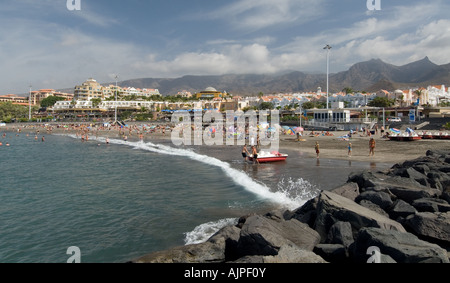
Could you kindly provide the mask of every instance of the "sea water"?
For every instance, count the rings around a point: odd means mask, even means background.
[[[182,245],[203,242],[222,227],[235,223],[240,216],[254,212],[265,212],[277,208],[295,209],[317,194],[321,190],[345,181],[348,174],[358,168],[371,167],[366,164],[324,160],[320,162],[291,153],[290,160],[286,163],[253,165],[243,162],[238,147],[234,156],[230,148],[204,147],[178,148],[167,142],[128,142],[112,139],[108,146],[102,138],[83,143],[74,136],[47,135],[44,142],[31,136],[8,133],[6,138],[0,140],[4,145],[0,147],[0,262],[27,262],[62,263],[71,258],[66,249],[73,246],[80,248],[82,262],[126,262],[148,253]]]

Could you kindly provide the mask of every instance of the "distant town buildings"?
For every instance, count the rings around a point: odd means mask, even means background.
[[[54,96],[63,98],[63,99],[71,101],[73,99],[74,95],[72,94],[59,92],[53,89],[42,89],[38,91],[32,91],[31,94],[31,104],[34,105],[40,105],[41,101],[51,96]]]
[[[107,86],[103,86],[94,79],[90,78],[82,84],[78,86],[75,86],[74,93],[74,100],[85,100],[89,101],[93,99],[105,99],[115,95],[117,91],[118,96],[133,96],[131,95],[139,96],[150,97],[154,95],[160,95],[159,90],[157,89],[137,89],[133,87],[127,87],[125,88],[117,86],[111,85]]]
[[[27,104],[28,106],[28,98],[26,97],[22,97],[12,94],[9,94],[5,95],[0,95],[0,102],[10,102],[14,104],[19,104],[19,105],[23,104]]]
[[[271,103],[274,109],[289,110],[300,109],[307,102],[318,102],[325,103],[327,95],[320,87],[315,91],[294,93],[283,93],[245,97],[228,95],[225,91],[221,92],[212,87],[207,88],[194,94],[186,90],[181,90],[175,95],[187,99],[182,102],[168,102],[174,100],[150,99],[152,97],[161,95],[158,89],[143,89],[132,87],[122,87],[113,85],[103,86],[94,79],[90,78],[81,84],[74,87],[74,94],[63,93],[52,89],[43,89],[36,91],[32,91],[30,97],[23,97],[12,94],[0,95],[0,102],[10,102],[20,105],[39,105],[46,98],[53,96],[65,98],[56,103],[52,110],[58,113],[84,111],[91,111],[110,112],[116,109],[123,111],[151,111],[156,112],[161,111],[203,109],[215,109],[223,111],[230,110],[242,110],[260,107],[264,103]],[[372,100],[378,97],[385,97],[395,102],[394,107],[428,106],[435,107],[444,102],[450,102],[450,88],[443,85],[433,85],[426,88],[399,89],[394,91],[381,90],[373,93],[365,93],[361,92],[349,93],[341,92],[328,95],[329,103],[335,108],[361,108],[368,105]],[[340,119],[350,117],[346,111],[338,114]],[[118,100],[114,99],[117,93]]]

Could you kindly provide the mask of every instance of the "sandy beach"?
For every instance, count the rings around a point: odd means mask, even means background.
[[[357,132],[349,141],[338,138],[348,134],[348,132],[331,132],[329,136],[321,133],[315,136],[311,136],[308,130],[298,142],[297,136],[280,134],[280,153],[284,150],[293,150],[301,152],[309,157],[316,157],[315,146],[317,141],[320,146],[320,159],[331,159],[350,160],[366,162],[371,162],[396,163],[417,158],[426,154],[427,150],[440,150],[450,148],[450,140],[422,140],[406,142],[391,141],[382,137],[380,133],[368,137]],[[136,141],[140,139],[139,124],[134,124],[127,128],[112,127],[108,128],[97,127],[93,129],[87,130],[87,125],[81,128],[77,127],[64,127],[53,124],[51,128],[42,125],[28,126],[21,124],[10,124],[6,127],[0,128],[0,132],[8,131],[16,133],[19,128],[22,133],[28,133],[37,135],[40,140],[42,136],[53,134],[74,135],[78,134],[81,137],[83,130],[90,137],[105,137],[122,139],[126,136],[127,140],[132,141]],[[167,142],[171,140],[171,134],[170,129],[162,130],[168,125],[164,124],[151,124],[158,125],[156,129],[142,133],[144,141],[163,141]],[[370,138],[374,138],[376,142],[375,152],[374,156],[369,156],[369,142]],[[351,158],[348,154],[348,146],[350,142],[352,145],[352,151]],[[241,148],[236,145],[236,151],[240,152]]]

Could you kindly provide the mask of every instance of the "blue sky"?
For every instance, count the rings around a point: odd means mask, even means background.
[[[368,11],[366,0],[236,0],[221,1],[201,0],[127,0],[81,0],[81,11],[68,11],[66,0],[2,0],[0,7],[0,94],[17,93],[27,93],[30,84],[36,89],[73,87],[92,77],[102,83],[113,82],[116,73],[120,80],[151,77],[180,77],[186,75],[208,75],[254,73],[273,73],[289,70],[326,73],[326,52],[322,49],[327,43],[333,47],[330,56],[330,69],[331,73],[346,70],[355,63],[376,58],[397,65],[403,65],[427,56],[436,64],[450,64],[450,1],[438,0],[423,1],[411,0],[381,0],[381,10]]]

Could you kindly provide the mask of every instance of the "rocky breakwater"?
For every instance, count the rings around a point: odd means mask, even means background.
[[[346,184],[332,191],[324,191],[301,207],[294,211],[276,211],[261,215],[251,215],[240,218],[237,225],[223,228],[203,244],[185,246],[146,255],[133,261],[137,263],[323,263],[331,262],[362,263],[370,261],[389,263],[449,263],[450,231],[450,152],[428,151],[424,157],[397,164],[386,172],[377,172],[367,171],[351,174]]]

